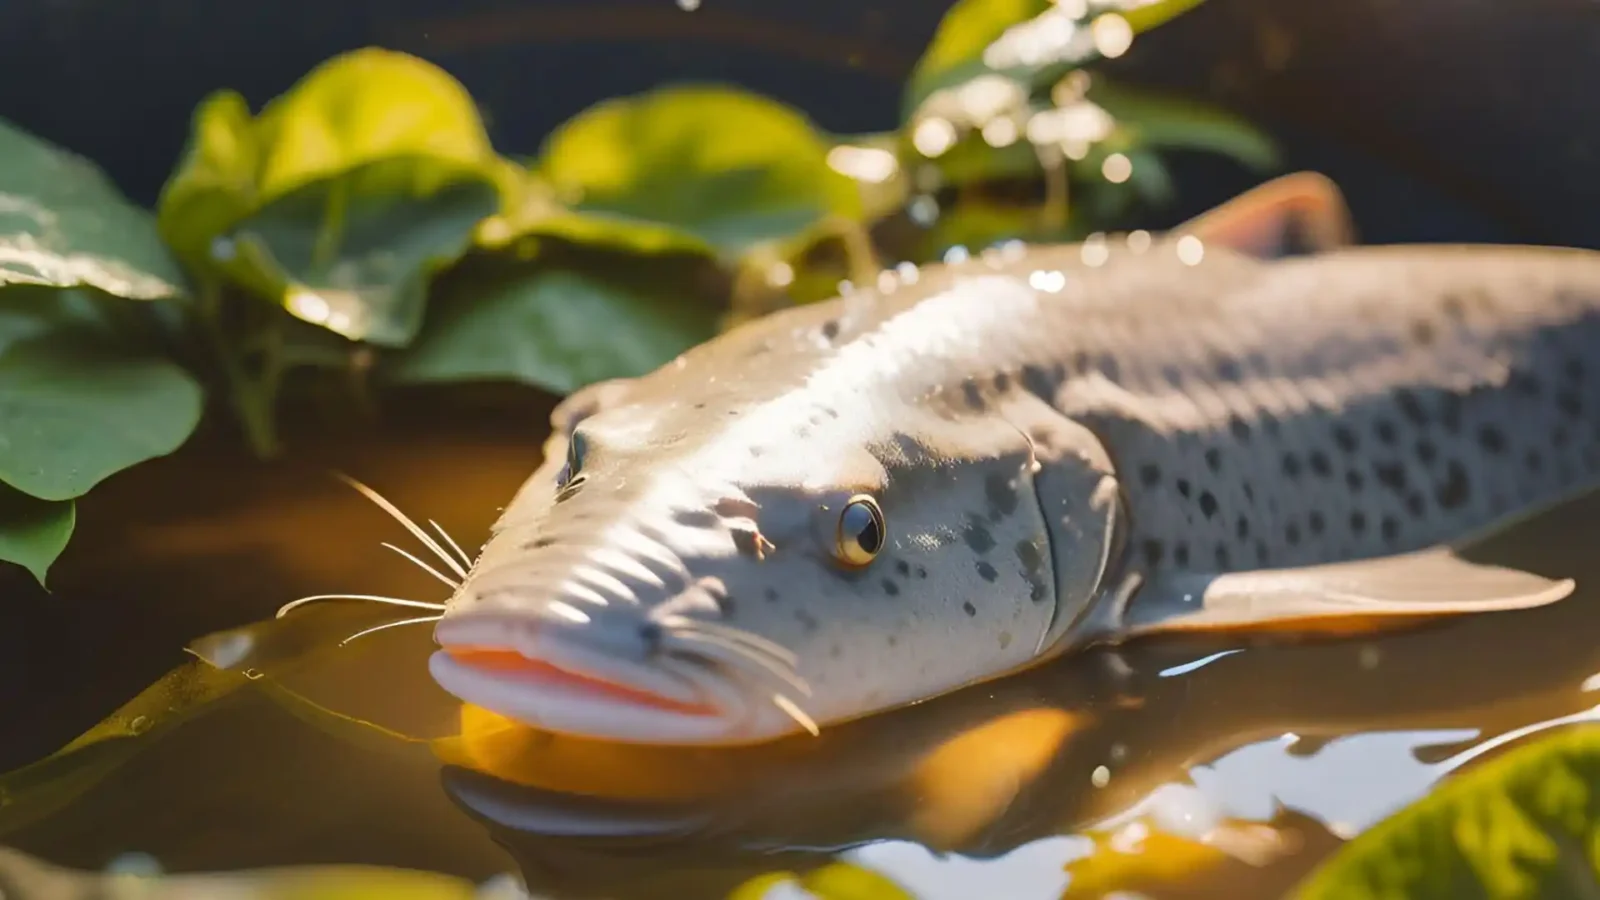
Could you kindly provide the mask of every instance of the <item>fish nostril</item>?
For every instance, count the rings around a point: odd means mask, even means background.
[[[663,638],[663,628],[659,623],[649,622],[639,626],[638,633],[650,654],[659,652]]]

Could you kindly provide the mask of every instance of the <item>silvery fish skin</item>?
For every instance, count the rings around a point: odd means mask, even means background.
[[[1566,597],[1573,582],[1469,563],[1451,552],[1454,544],[1588,488],[1600,467],[1600,253],[1552,248],[1476,246],[1354,247],[1338,190],[1316,175],[1279,179],[1155,240],[1038,247],[922,269],[896,285],[780,312],[721,335],[647,376],[585,387],[556,409],[545,461],[516,495],[435,629],[434,680],[459,698],[537,727],[623,742],[721,745],[759,742],[929,699],[1094,644],[1196,628],[1310,633],[1541,605]],[[1297,233],[1314,253],[1283,256]]]

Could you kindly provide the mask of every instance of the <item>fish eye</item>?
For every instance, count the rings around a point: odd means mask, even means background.
[[[875,500],[867,495],[855,495],[848,500],[840,514],[836,531],[835,557],[843,564],[853,567],[862,567],[870,564],[883,547],[885,535],[885,523],[883,513]]]
[[[569,438],[565,464],[556,477],[556,485],[558,489],[566,487],[581,470],[586,443],[581,433],[574,431]]]

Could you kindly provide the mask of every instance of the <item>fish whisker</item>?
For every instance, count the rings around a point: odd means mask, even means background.
[[[443,616],[435,615],[433,616],[419,617],[391,622],[371,627],[357,632],[340,641],[339,646],[344,646],[357,639],[387,629],[423,623],[438,622]]]
[[[469,572],[473,564],[472,558],[462,550],[460,546],[439,523],[429,518],[429,523],[459,557],[465,567]]]
[[[313,602],[328,600],[344,600],[367,601],[397,606],[442,611],[446,608],[446,604],[396,598],[380,595],[356,594],[321,594],[303,597],[281,606],[274,617],[280,618],[295,609]]]
[[[715,659],[746,670],[755,667],[759,674],[772,676],[806,696],[811,695],[811,688],[791,667],[781,661],[769,657],[748,646],[729,640],[721,635],[702,631],[693,625],[679,624],[664,629],[663,638],[669,644],[688,645],[681,648],[691,654]]]
[[[774,705],[791,718],[814,737],[820,736],[820,728],[811,716],[792,700],[780,693],[774,693],[771,698]]]
[[[446,585],[453,590],[459,589],[461,583],[441,573],[413,554],[388,542],[382,542],[383,546],[403,556]]]
[[[464,579],[468,573],[455,558],[451,556],[423,529],[375,490],[355,479],[342,473],[335,472],[336,477],[344,481],[396,520],[443,561],[458,577]]]
[[[798,664],[798,656],[788,648],[746,630],[714,622],[705,621],[678,615],[663,616],[661,622],[665,628],[685,625],[706,633],[718,635],[726,639],[766,654],[792,667]]]

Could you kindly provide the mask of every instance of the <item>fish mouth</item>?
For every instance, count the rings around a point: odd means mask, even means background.
[[[699,744],[729,735],[735,730],[739,697],[715,672],[674,667],[666,660],[631,659],[591,647],[570,629],[533,627],[505,622],[461,621],[435,630],[440,649],[429,658],[429,672],[441,688],[461,700],[538,729],[602,740],[660,744]]]

